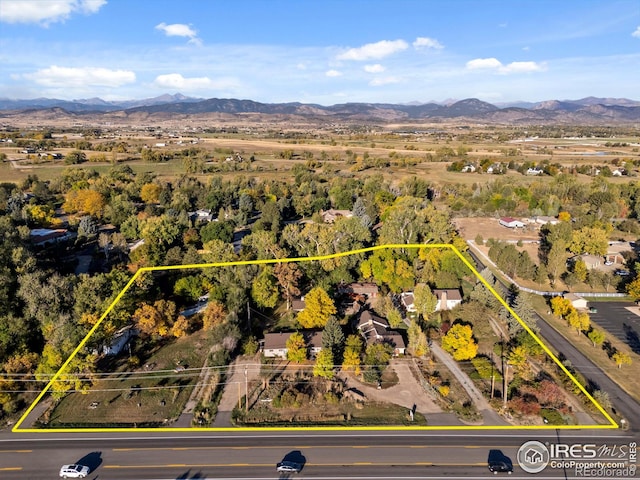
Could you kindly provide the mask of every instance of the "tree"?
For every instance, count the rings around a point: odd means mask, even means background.
[[[586,253],[594,255],[606,255],[608,248],[608,233],[605,229],[594,227],[584,227],[580,229],[573,231],[572,241],[569,247],[572,253],[579,254]]]
[[[155,204],[159,202],[159,199],[162,188],[160,185],[153,183],[147,183],[141,187],[140,193],[140,197],[143,202],[150,204]]]
[[[364,380],[368,382],[377,382],[379,381],[391,358],[392,352],[391,346],[385,343],[376,342],[368,345],[365,352],[365,363],[367,367],[364,373]]]
[[[428,341],[425,333],[420,326],[415,320],[412,320],[407,332],[408,340],[408,352],[414,356],[420,357],[425,355],[429,350],[428,345]]]
[[[553,314],[559,317],[563,317],[568,314],[569,311],[573,308],[570,300],[564,298],[560,296],[553,296],[550,302]]]
[[[78,227],[78,231],[79,235],[87,237],[93,237],[98,233],[99,229],[99,225],[95,218],[89,215],[81,216]]]
[[[209,302],[203,314],[203,328],[206,330],[210,330],[217,326],[222,324],[226,322],[227,314],[224,304],[220,302],[214,300]]]
[[[101,219],[106,204],[105,200],[101,193],[95,190],[86,188],[88,189],[75,189],[71,190],[65,194],[65,200],[63,207],[68,213],[83,213],[87,215],[91,215]]]
[[[527,348],[522,345],[518,345],[511,349],[509,353],[507,363],[515,368],[516,371],[520,377],[526,380],[530,380],[532,375],[531,365],[528,359],[528,355]]]
[[[397,293],[411,289],[415,284],[413,268],[403,258],[396,258],[393,250],[383,250],[381,251],[376,251],[371,257],[360,264],[360,270],[364,278],[372,278],[379,285],[386,284],[392,293]]]
[[[438,299],[436,295],[432,293],[432,292],[428,285],[424,284],[420,284],[415,287],[413,294],[414,296],[414,305],[418,314],[422,315],[422,317],[428,319],[431,314],[435,312]]]
[[[328,349],[332,354],[332,362],[334,359],[337,364],[341,358],[345,340],[344,333],[341,326],[334,315],[330,316],[325,325],[322,334],[322,345],[323,351]]]
[[[265,308],[272,308],[276,306],[279,299],[279,294],[272,267],[266,266],[262,270],[252,282],[251,295],[258,306]]]
[[[478,346],[473,337],[473,332],[471,326],[458,323],[455,323],[448,331],[442,340],[442,348],[453,356],[456,361],[469,360],[476,357]]]
[[[359,375],[360,371],[362,347],[362,338],[358,335],[349,335],[347,338],[343,358],[342,368],[347,371],[353,369],[355,374]]]
[[[565,316],[565,318],[571,328],[575,328],[578,335],[582,331],[587,331],[590,326],[590,319],[588,313],[584,312],[578,312],[573,306]]]
[[[606,336],[605,332],[594,328],[592,328],[587,335],[587,336],[591,342],[592,342],[594,347],[603,343],[606,338]]]
[[[627,294],[632,297],[633,300],[636,301],[640,300],[640,276],[637,276],[634,280],[628,283],[626,287]]]
[[[576,260],[573,266],[573,272],[578,280],[581,282],[585,282],[587,278],[588,270],[585,263],[582,259],[577,259],[579,260]]]
[[[300,363],[304,362],[307,358],[307,346],[302,333],[296,332],[290,335],[286,342],[287,354],[287,359],[292,362],[296,363]]]
[[[287,310],[289,310],[292,296],[300,295],[300,291],[298,287],[299,281],[302,276],[302,273],[299,268],[295,263],[278,263],[274,268],[274,274],[277,279],[280,286],[287,301]]]
[[[66,154],[64,161],[65,164],[70,165],[75,164],[79,164],[85,162],[87,158],[86,153],[79,150],[75,150]]]
[[[513,310],[518,316],[529,328],[537,333],[538,329],[534,315],[534,310],[527,294],[523,292],[519,292],[512,307]],[[518,334],[523,329],[519,322],[513,316],[509,316],[509,331],[513,336]]]
[[[336,313],[337,310],[333,301],[322,287],[314,287],[305,297],[305,309],[298,314],[298,321],[303,328],[315,328],[324,327],[330,316]]]
[[[313,375],[322,377],[330,380],[334,378],[335,374],[334,369],[334,358],[331,350],[323,348],[317,355],[315,364],[313,368]]]
[[[561,240],[553,243],[546,259],[546,265],[548,273],[553,285],[566,269],[566,246]]]
[[[620,351],[616,351],[612,356],[613,361],[614,361],[618,368],[620,368],[624,365],[631,365],[632,361],[630,356],[628,353]]]
[[[189,333],[190,325],[188,318],[180,314],[173,325],[171,329],[171,333],[174,337],[179,338],[185,336]]]
[[[174,293],[190,301],[194,301],[198,299],[203,293],[202,279],[192,275],[191,276],[183,277],[179,278],[174,285]]]
[[[172,324],[171,309],[165,309],[165,303],[159,303],[164,301],[156,301],[154,305],[144,303],[134,312],[133,317],[140,332],[150,335],[166,336]],[[175,304],[173,304],[173,310],[175,313]]]
[[[212,240],[220,240],[226,243],[230,243],[233,239],[233,227],[230,222],[222,221],[214,222],[212,221],[203,226],[200,231],[200,236],[204,245]]]

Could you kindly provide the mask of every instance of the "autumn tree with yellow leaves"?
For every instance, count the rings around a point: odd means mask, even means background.
[[[473,358],[477,355],[478,345],[473,337],[472,326],[458,323],[452,326],[442,340],[442,348],[453,356],[456,361],[469,360]]]
[[[304,300],[305,304],[304,310],[299,313],[297,318],[300,325],[304,328],[320,328],[324,327],[329,317],[337,312],[335,305],[332,299],[322,287],[315,287],[306,295]]]

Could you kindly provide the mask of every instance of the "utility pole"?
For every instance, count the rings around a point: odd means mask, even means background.
[[[504,339],[501,335],[501,357],[502,365],[503,385],[503,389],[502,393],[503,397],[503,409],[504,407],[506,410],[507,404],[507,365],[505,361],[504,343]]]
[[[248,413],[248,404],[249,400],[248,395],[248,378],[247,369],[246,365],[244,370],[245,380],[245,413]]]
[[[495,371],[493,353],[493,349],[491,352],[491,366],[492,370],[491,379],[491,386],[490,399],[493,399],[494,395],[495,383]]]

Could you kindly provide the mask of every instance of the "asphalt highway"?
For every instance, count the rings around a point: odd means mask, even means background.
[[[206,479],[273,479],[282,478],[337,479],[438,479],[495,478],[487,469],[489,450],[498,450],[513,461],[514,469],[512,479],[576,478],[570,469],[546,469],[535,477],[523,471],[517,463],[517,449],[528,440],[536,440],[547,443],[626,445],[639,440],[637,434],[615,430],[536,430],[528,431],[428,432],[424,431],[259,432],[207,433],[115,434],[3,433],[0,437],[0,478],[4,480],[23,479],[34,480],[58,478],[59,467],[66,463],[82,462],[91,466],[93,472],[86,478],[93,480],[120,479],[169,480]],[[278,474],[275,469],[276,463],[291,455],[305,465],[300,473]]]

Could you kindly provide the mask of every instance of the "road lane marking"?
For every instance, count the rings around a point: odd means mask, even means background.
[[[457,467],[486,466],[486,462],[457,463],[439,462],[350,462],[343,462],[339,463],[306,463],[304,468],[315,467],[334,467],[357,466],[368,466],[387,467],[398,466],[402,467],[423,466],[446,467]],[[181,464],[137,465],[105,465],[100,468],[119,470],[130,469],[142,469],[146,468],[151,469],[174,468],[210,468],[251,467],[255,468],[272,467],[272,463],[214,463],[210,464]]]
[[[21,471],[22,469],[22,467],[0,467],[0,471]]]
[[[293,448],[301,450],[316,449],[342,449],[346,446],[326,445],[322,445],[314,446],[310,445],[290,446],[283,446],[261,445],[259,446],[215,446],[193,447],[142,447],[120,448],[111,448],[113,452],[157,451],[220,450],[236,450],[263,449],[268,450]],[[452,446],[444,445],[353,445],[348,448],[357,449],[372,449],[376,448],[389,449],[448,449]],[[477,449],[488,448],[484,444],[482,445],[462,445],[463,448]],[[497,446],[495,445],[491,448],[500,449],[512,448],[514,445],[509,445]]]
[[[33,453],[33,450],[0,450],[0,454],[3,453]]]

